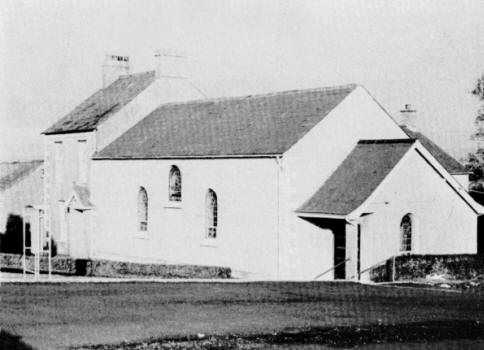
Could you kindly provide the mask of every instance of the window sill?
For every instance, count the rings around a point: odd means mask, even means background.
[[[171,201],[166,203],[162,206],[166,209],[182,209],[183,207],[183,206],[182,202],[179,202]]]
[[[135,239],[148,240],[150,237],[148,232],[146,231],[138,231],[134,236]]]
[[[214,248],[218,248],[219,246],[219,244],[216,239],[214,239],[204,238],[200,244],[201,247]]]

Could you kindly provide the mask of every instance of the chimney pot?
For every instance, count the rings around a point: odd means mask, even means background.
[[[416,121],[417,114],[417,110],[412,108],[412,104],[404,104],[404,109],[400,111],[400,125],[408,127],[415,129],[416,127],[415,121]]]
[[[130,63],[129,56],[126,56],[109,54],[105,56],[105,59],[102,68],[103,77],[102,75],[103,84],[103,88],[105,88],[118,79],[121,75],[125,75],[130,73]]]

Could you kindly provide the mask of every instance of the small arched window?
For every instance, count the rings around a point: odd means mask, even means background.
[[[147,231],[148,225],[148,197],[147,192],[144,187],[140,187],[138,193],[138,219],[139,231]]]
[[[182,182],[181,173],[178,167],[174,165],[173,165],[170,170],[169,177],[169,200],[172,201],[181,201],[182,196],[181,192],[182,188]]]
[[[412,244],[413,222],[411,214],[406,214],[402,219],[400,224],[401,246],[400,250],[404,252],[408,252],[411,251],[412,245]]]
[[[218,211],[217,197],[215,192],[211,189],[208,189],[206,196],[206,238],[214,239],[217,237]]]

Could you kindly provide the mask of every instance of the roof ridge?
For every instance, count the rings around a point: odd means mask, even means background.
[[[354,83],[332,86],[302,89],[286,90],[273,92],[253,94],[240,95],[234,96],[216,97],[200,99],[190,100],[186,101],[170,102],[164,103],[158,106],[154,111],[165,106],[183,105],[187,105],[201,103],[219,103],[228,101],[237,100],[267,97],[279,96],[303,93],[321,92],[332,91],[344,91],[350,89],[354,89],[360,84]]]
[[[33,159],[35,160],[30,160],[18,161],[20,160],[12,161],[4,161],[0,162],[0,164],[14,164],[29,163],[42,162],[45,160],[41,159]]]
[[[358,144],[387,144],[406,143],[413,143],[417,140],[413,138],[407,138],[405,139],[362,139],[358,141]]]

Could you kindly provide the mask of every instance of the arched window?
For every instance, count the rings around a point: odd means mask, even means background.
[[[411,214],[406,214],[402,219],[400,225],[401,242],[401,246],[400,250],[404,252],[408,252],[411,251],[412,245],[413,222]]]
[[[138,196],[138,217],[139,231],[147,231],[148,225],[148,197],[147,192],[144,187],[140,187],[139,189]]]
[[[182,184],[181,173],[178,167],[174,165],[173,165],[170,170],[169,177],[169,200],[172,201],[181,201],[182,196],[181,192],[182,188]]]
[[[218,222],[217,213],[218,208],[217,207],[217,197],[215,192],[211,189],[208,189],[206,196],[206,238],[210,238],[215,239],[217,236],[217,226]]]

